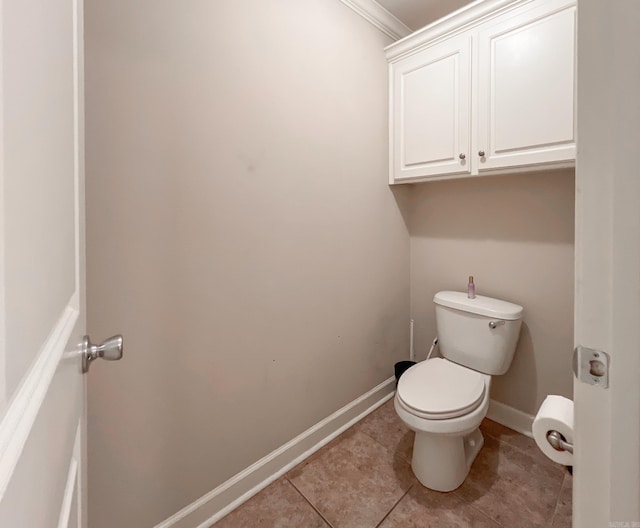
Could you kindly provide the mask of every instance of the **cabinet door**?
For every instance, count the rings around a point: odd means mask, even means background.
[[[477,142],[474,149],[479,171],[528,166],[564,166],[573,164],[575,157],[575,117],[574,104],[575,82],[575,3],[567,0],[553,0],[533,8],[526,6],[480,28],[478,35],[478,85],[476,107],[478,111]]]
[[[391,65],[390,159],[392,184],[438,176],[470,173],[469,153],[470,145],[470,63],[471,37],[467,35],[449,39],[419,52]]]

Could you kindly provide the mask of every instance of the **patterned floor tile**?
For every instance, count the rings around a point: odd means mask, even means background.
[[[389,400],[370,415],[322,448],[287,474],[216,524],[215,528],[453,528],[517,528],[532,527],[571,528],[572,477],[561,467],[547,460],[531,439],[490,420],[484,420],[481,426],[486,442],[463,485],[452,493],[441,493],[426,489],[413,476],[410,465],[414,435],[398,418],[393,407],[393,400]]]
[[[334,528],[374,528],[399,500],[415,481],[407,461],[391,452],[365,434],[354,430],[350,430],[343,434],[342,438],[321,456],[300,468],[295,468],[287,476],[292,483]]]
[[[548,526],[552,519],[562,483],[564,472],[561,466],[542,463],[534,456],[495,439],[490,436],[485,436],[485,444],[473,465],[469,475],[462,485],[455,493],[464,500],[470,503],[496,521],[506,527],[526,527]]]
[[[328,526],[320,516],[286,479],[279,479],[222,519],[215,524],[215,528],[314,528],[328,528]]]
[[[548,459],[538,447],[533,439],[489,419],[484,419],[480,427],[481,430],[485,436],[490,436],[501,442],[509,445],[527,453],[536,459],[538,463],[555,466],[555,463]]]
[[[564,478],[562,487],[551,527],[554,528],[572,528],[572,481],[573,477],[567,472]]]
[[[382,528],[502,528],[498,524],[472,506],[466,503],[454,494],[433,491],[416,484],[410,490],[401,500],[379,527]]]
[[[400,419],[395,411],[392,398],[375,411],[356,424],[353,429],[357,430],[366,434],[397,455],[410,462],[413,449],[414,434]]]

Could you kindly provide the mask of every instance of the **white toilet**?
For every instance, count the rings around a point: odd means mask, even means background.
[[[460,486],[468,474],[472,463],[483,445],[483,439],[479,426],[488,411],[491,376],[504,374],[511,364],[518,339],[522,320],[523,308],[513,303],[481,296],[469,299],[467,293],[443,291],[434,296],[438,344],[442,358],[429,359],[413,366],[404,373],[399,381],[394,402],[395,410],[403,422],[415,432],[412,466],[414,474],[425,487],[440,491],[451,491]]]

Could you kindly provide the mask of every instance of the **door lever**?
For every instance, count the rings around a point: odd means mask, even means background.
[[[120,360],[123,356],[123,339],[122,335],[117,335],[109,338],[99,345],[92,344],[88,334],[83,337],[81,353],[82,357],[82,369],[83,373],[87,373],[89,369],[91,362],[99,358],[111,361]]]

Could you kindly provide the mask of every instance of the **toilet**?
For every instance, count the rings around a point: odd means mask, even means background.
[[[420,362],[408,369],[399,380],[394,401],[395,410],[402,421],[415,432],[412,466],[415,476],[427,488],[445,492],[454,490],[462,484],[484,442],[479,426],[487,413],[492,376],[504,374],[511,364],[519,336],[523,312],[522,306],[505,301],[482,296],[468,298],[467,292],[441,291],[434,296],[438,345],[442,357]]]

